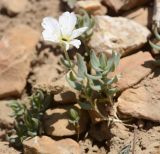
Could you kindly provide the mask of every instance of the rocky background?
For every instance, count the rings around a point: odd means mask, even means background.
[[[103,122],[92,125],[86,113],[81,113],[80,132],[80,140],[76,140],[76,131],[68,122],[69,115],[67,113],[70,108],[76,103],[76,94],[74,90],[69,87],[64,78],[64,71],[59,62],[62,53],[56,47],[44,43],[41,36],[41,22],[44,16],[50,16],[57,17],[63,12],[68,9],[66,4],[60,0],[1,0],[0,3],[0,100],[0,154],[17,154],[22,153],[22,149],[17,150],[10,146],[6,139],[6,135],[13,127],[14,119],[11,117],[12,111],[7,105],[16,99],[25,100],[27,96],[31,95],[33,87],[40,86],[48,90],[52,89],[54,95],[53,102],[57,106],[46,111],[44,118],[45,136],[31,139],[24,142],[24,153],[27,154],[72,154],[117,154],[130,147],[134,148],[135,154],[160,154],[160,128],[159,124],[160,120],[160,69],[154,63],[155,58],[158,56],[153,53],[148,43],[152,36],[151,29],[153,10],[153,0],[79,0],[76,4],[74,9],[82,8],[91,11],[95,18],[95,22],[94,32],[88,45],[97,52],[104,52],[110,56],[112,48],[121,52],[122,58],[116,72],[123,75],[117,85],[120,92],[116,101],[117,109],[122,117],[130,117],[131,121],[130,126],[137,126],[137,129],[117,123],[108,130],[107,123]]]

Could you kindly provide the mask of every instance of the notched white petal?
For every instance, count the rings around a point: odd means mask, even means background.
[[[71,39],[77,38],[78,37],[85,32],[88,28],[89,27],[81,27],[83,28],[76,29],[72,32]]]
[[[59,36],[57,36],[57,35],[50,32],[46,30],[45,29],[42,33],[43,38],[45,41],[49,41],[57,43],[61,42],[59,40]]]
[[[42,24],[41,24],[43,28],[49,31],[53,31],[51,32],[56,31],[60,32],[60,29],[59,24],[57,20],[51,17],[45,17],[42,22]]]
[[[77,48],[78,50],[79,46],[80,48],[81,42],[82,41],[75,39],[71,41],[70,44],[71,45]]]
[[[74,30],[77,20],[77,19],[76,15],[72,12],[73,13],[67,12],[63,13],[59,18],[59,22],[61,29],[62,35],[67,36],[67,37],[71,36],[73,30]]]

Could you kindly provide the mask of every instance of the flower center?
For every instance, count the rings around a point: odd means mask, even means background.
[[[65,38],[62,38],[62,41],[69,41]]]
[[[61,40],[65,42],[66,42],[70,41],[70,37],[66,36],[62,36]]]

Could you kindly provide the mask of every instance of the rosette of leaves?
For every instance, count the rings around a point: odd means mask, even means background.
[[[111,58],[108,59],[104,53],[100,53],[99,57],[92,51],[90,55],[90,59],[91,69],[89,72],[87,69],[86,64],[83,58],[80,54],[77,54],[77,65],[78,69],[77,72],[72,70],[69,71],[66,76],[66,80],[68,81],[69,85],[75,89],[80,92],[80,98],[79,103],[81,107],[82,108],[86,110],[95,110],[99,112],[97,109],[97,103],[101,102],[106,103],[110,103],[110,105],[113,105],[112,97],[115,95],[117,91],[116,87],[112,86],[118,81],[118,76],[116,75],[110,78],[108,74],[114,71],[118,64],[120,59],[120,55],[114,52],[112,54]]]
[[[33,137],[39,135],[40,135],[43,133],[42,118],[45,111],[49,106],[51,97],[49,96],[51,95],[46,95],[41,91],[40,90],[36,92],[29,98],[29,105],[27,106],[23,103],[19,101],[14,101],[10,106],[13,111],[13,115],[12,115],[15,119],[15,130],[16,134],[9,137],[9,141],[16,146],[21,146],[23,141],[24,140],[29,137]]]

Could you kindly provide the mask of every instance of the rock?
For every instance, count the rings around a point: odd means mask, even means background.
[[[107,154],[107,152],[106,148],[102,147],[100,147],[94,143],[93,144],[94,141],[93,140],[89,138],[86,138],[80,141],[79,142],[81,150],[81,153],[84,154],[86,153],[86,150],[88,154]]]
[[[78,92],[76,90],[69,86],[69,85],[65,78],[65,75],[61,76],[57,76],[56,80],[54,80],[56,76],[57,72],[56,73],[55,75],[53,71],[52,73],[54,74],[50,74],[54,76],[50,76],[48,79],[40,78],[42,75],[43,74],[39,72],[38,77],[36,80],[41,84],[35,84],[34,87],[36,89],[41,89],[48,92],[53,94],[54,96],[54,103],[61,104],[72,104],[77,102],[78,94]],[[44,65],[44,70],[47,71],[47,66],[45,66]],[[50,66],[48,66],[48,67],[52,67]],[[38,71],[40,69],[39,67]]]
[[[151,27],[152,22],[153,8],[151,7],[140,7],[142,8],[138,8],[130,11],[123,14],[122,16],[132,20],[144,26]]]
[[[80,116],[80,120],[79,124],[80,126],[79,133],[85,132],[88,121],[88,116],[86,112],[86,111],[79,110],[79,107],[75,106],[64,106],[62,107],[60,109],[60,107],[53,109],[48,109],[45,114],[44,119],[44,123],[46,134],[53,137],[58,137],[69,136],[77,134],[76,128],[69,122],[70,117],[69,112],[70,109],[73,108],[77,110],[79,112]]]
[[[45,65],[41,65],[41,66],[34,69],[34,77],[36,81],[35,80],[36,84],[35,82],[36,87],[38,84],[38,86],[41,85],[49,85],[49,83],[51,83],[56,80],[56,79],[59,75],[57,70],[56,70],[54,66],[56,65],[48,64],[43,64]]]
[[[61,87],[63,87],[61,91],[58,93],[54,95],[54,98],[55,102],[60,103],[68,104],[72,103],[76,103],[77,101],[78,96],[78,92],[72,88],[66,80],[65,75],[64,76],[57,80],[56,80],[54,85],[59,89]]]
[[[125,11],[123,10],[129,10],[138,6],[140,6],[150,1],[151,0],[103,0],[106,5],[112,9],[117,12],[121,10]]]
[[[121,96],[118,99],[118,109],[121,113],[140,119],[145,119],[157,122],[160,122],[160,111],[159,113],[160,105],[159,101],[160,97],[159,95],[160,89],[159,84],[160,78],[159,76],[155,76],[154,72],[153,74],[152,74],[136,87],[134,87],[123,92]],[[158,74],[160,73],[159,69],[157,72],[156,70],[156,74]]]
[[[139,145],[139,148],[136,147],[135,152],[136,153],[152,154],[159,154],[160,152],[160,142],[159,138],[160,134],[160,127],[158,126],[159,127],[152,126],[152,128],[147,131],[138,132],[137,135],[137,136],[139,139],[140,140],[136,140],[139,142],[135,143]]]
[[[94,15],[104,15],[108,13],[108,11],[107,7],[106,7],[102,5],[101,5],[100,9],[94,11],[93,14]]]
[[[22,153],[16,150],[12,147],[10,147],[8,142],[0,142],[0,153],[3,154],[18,154]]]
[[[117,137],[123,140],[127,139],[130,135],[131,137],[131,132],[130,134],[129,129],[124,126],[123,123],[114,123],[112,126],[111,130],[110,130],[112,135]]]
[[[9,16],[13,16],[18,14],[19,13],[23,12],[26,8],[27,7],[29,2],[27,1],[29,0],[19,0],[21,1],[17,0],[12,0],[12,2],[7,0],[2,0],[2,8],[4,8]]]
[[[12,101],[0,101],[0,127],[2,128],[3,127],[7,128],[11,128],[12,124],[13,126],[14,119],[15,118],[11,117],[12,113],[13,113],[11,108],[9,106],[10,103],[12,103]]]
[[[120,128],[122,127],[117,127],[117,130],[116,136],[113,136],[110,141],[110,152],[107,154],[117,154],[121,152],[122,154],[122,149],[126,148],[130,146],[130,152],[133,148],[133,138],[134,138],[136,145],[135,143],[134,153],[139,154],[143,153],[144,154],[159,154],[160,150],[160,142],[159,138],[160,132],[160,126],[153,126],[153,124],[151,124],[151,128],[149,129],[145,127],[145,129],[141,130],[138,129],[134,131],[133,132],[128,129],[126,130],[125,131],[125,137],[120,138],[123,134],[123,131],[121,135],[121,130],[119,131],[118,129],[122,129]],[[127,130],[128,130],[128,137],[127,134]]]
[[[103,6],[99,0],[90,0],[86,1],[80,0],[81,1],[77,1],[75,5],[75,8],[76,10],[83,9],[87,11],[89,11],[93,13],[95,15],[105,15],[107,12],[107,8]]]
[[[80,148],[78,144],[78,143],[71,139],[65,139],[57,141],[55,141],[49,137],[45,136],[39,137],[37,136],[31,139],[27,140],[26,139],[23,143],[24,149],[24,154],[56,154],[80,154]]]
[[[30,77],[29,81],[33,86],[35,88],[41,89],[45,91],[47,91],[53,94],[54,96],[54,103],[63,104],[68,104],[75,103],[77,102],[77,98],[78,96],[77,91],[70,87],[67,81],[66,80],[63,68],[59,65],[60,57],[53,55],[53,53],[45,52],[45,53],[39,57],[35,63],[39,63],[33,70],[32,74],[34,74]],[[58,73],[63,73],[61,74]],[[46,57],[48,58],[45,58]]]
[[[54,80],[48,84],[46,81],[44,84],[35,85],[34,89],[35,88],[42,89],[42,90],[47,91],[51,93],[53,93],[54,97],[54,102],[58,104],[69,104],[76,103],[77,101],[78,94],[76,90],[75,90],[71,87],[69,85],[65,78],[65,75],[62,76],[58,78],[60,79]],[[41,78],[40,81],[42,81],[42,80]],[[43,80],[45,81],[48,79]],[[40,82],[42,83],[44,82]],[[52,80],[52,77],[51,78]]]
[[[17,26],[10,29],[9,29],[0,41],[0,92],[0,98],[4,97],[13,96],[19,97],[21,94],[26,84],[26,80],[28,75],[30,71],[30,64],[33,59],[35,51],[35,47],[39,39],[39,33],[31,28],[25,25],[17,25]]]
[[[155,67],[155,65],[153,65],[154,60],[149,52],[144,52],[140,51],[140,52],[133,54],[129,56],[125,57],[121,59],[119,64],[114,74],[117,74],[121,75],[121,76],[117,84],[116,84],[118,88],[119,91],[122,91],[138,83],[139,82],[151,73],[151,72]]]
[[[99,52],[104,52],[108,55],[111,55],[112,51],[114,50],[121,53],[122,56],[126,55],[131,53],[137,49],[141,48],[147,41],[147,39],[150,35],[151,34],[149,30],[141,25],[131,20],[121,17],[98,16],[97,16],[95,18],[95,22],[96,22],[93,35],[91,37],[89,44],[90,47],[98,53]]]
[[[45,85],[52,85],[53,82],[59,78],[59,73],[63,72],[62,67],[58,64],[60,60],[58,56],[55,56],[53,52],[45,51],[44,49],[44,51],[40,53],[34,63],[36,64],[32,71],[32,75],[30,77],[29,81],[33,86],[34,87],[43,87]]]

